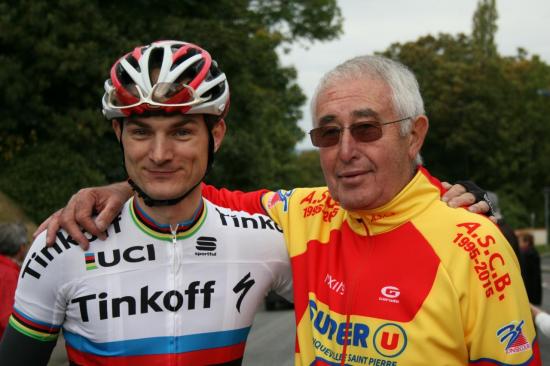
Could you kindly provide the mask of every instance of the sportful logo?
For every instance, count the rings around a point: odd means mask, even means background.
[[[399,303],[400,289],[394,286],[387,286],[382,288],[380,292],[382,296],[379,297],[379,301],[395,303]]]
[[[514,321],[500,328],[496,333],[497,337],[499,337],[500,343],[505,343],[505,350],[507,354],[513,354],[525,351],[531,348],[531,345],[522,332],[522,328],[524,324],[523,320],[519,321]]]
[[[215,251],[217,247],[217,239],[213,237],[210,237],[202,236],[197,239],[197,243],[196,248],[199,251],[194,253],[197,256],[215,256],[217,255]]]

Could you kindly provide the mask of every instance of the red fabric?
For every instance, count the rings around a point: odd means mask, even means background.
[[[270,191],[266,189],[262,189],[255,191],[247,192],[237,191],[235,190],[231,191],[224,188],[218,189],[212,186],[202,183],[202,193],[204,197],[213,203],[224,207],[236,210],[241,210],[253,214],[257,213],[266,214],[266,212],[261,203],[261,196],[264,194]]]
[[[0,340],[7,326],[9,318],[12,312],[15,292],[17,284],[20,268],[15,262],[8,257],[0,255]]]
[[[136,366],[153,366],[176,365],[210,365],[226,363],[240,359],[244,352],[245,342],[230,346],[175,354],[156,354],[147,355],[119,357],[105,357],[82,352],[67,345],[66,348],[69,359],[77,364],[82,365],[99,366],[103,365],[118,366],[125,366],[129,365]]]

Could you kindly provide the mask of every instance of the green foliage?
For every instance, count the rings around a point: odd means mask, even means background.
[[[63,206],[74,192],[86,185],[97,185],[105,182],[105,177],[91,167],[88,160],[81,154],[65,145],[56,143],[46,143],[30,151],[19,159],[12,160],[3,171],[0,177],[0,189],[8,195],[17,198],[20,205],[34,221],[39,222],[49,215],[55,209]]]
[[[63,0],[53,2],[45,0],[7,0],[0,3],[0,105],[0,159],[2,187],[16,200],[26,202],[25,206],[37,221],[58,207],[76,188],[123,178],[120,151],[113,137],[110,124],[103,119],[100,109],[104,82],[114,61],[135,46],[161,39],[179,39],[199,44],[209,50],[227,75],[230,83],[232,108],[227,119],[229,132],[209,181],[243,189],[281,186],[289,171],[288,164],[295,160],[294,147],[303,135],[297,126],[305,96],[296,84],[296,70],[280,66],[276,49],[301,40],[309,41],[333,39],[341,30],[342,19],[335,0],[301,0],[293,1],[239,0],[208,2],[193,0],[168,0],[160,2],[144,0],[105,1]],[[56,179],[46,179],[55,166],[62,166],[63,173]]]
[[[446,180],[471,179],[486,189],[494,191],[499,194],[502,210],[508,222],[514,227],[527,226],[531,212],[536,212],[537,225],[542,225],[543,211],[542,188],[549,185],[550,157],[550,99],[537,95],[537,90],[550,88],[550,67],[536,56],[529,57],[525,50],[520,49],[515,57],[504,57],[497,54],[481,56],[479,50],[479,34],[473,36],[440,34],[436,37],[427,35],[414,42],[392,45],[384,54],[405,63],[415,72],[419,80],[430,122],[430,130],[422,151],[426,164],[432,173]]]
[[[495,37],[497,29],[497,19],[498,17],[496,7],[496,0],[479,0],[478,5],[473,17],[473,24],[472,37],[473,43],[480,57],[492,57],[496,55],[497,51],[495,40]]]
[[[326,185],[320,164],[319,155],[318,150],[302,151],[296,156],[296,160],[289,170],[286,185],[282,188],[301,187],[309,187],[324,186]]]

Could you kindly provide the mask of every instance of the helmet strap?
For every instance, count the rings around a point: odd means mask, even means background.
[[[198,182],[186,192],[182,195],[175,198],[170,199],[162,200],[153,199],[142,190],[132,179],[128,179],[128,182],[132,188],[144,202],[147,206],[151,207],[160,206],[170,206],[175,205],[184,199],[199,186],[202,180]]]

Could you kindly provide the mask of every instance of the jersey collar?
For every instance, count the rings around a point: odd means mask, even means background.
[[[139,205],[137,201],[132,197],[129,204],[129,209],[131,218],[138,228],[146,234],[160,240],[169,241],[173,241],[174,237],[169,224],[160,224],[154,221]],[[178,223],[176,232],[175,234],[176,240],[179,240],[187,238],[195,233],[203,224],[207,215],[207,209],[203,199],[201,198],[199,206],[195,211],[191,219],[189,220]]]
[[[363,235],[375,235],[387,232],[409,221],[414,217],[426,209],[435,201],[439,199],[443,190],[440,182],[429,174],[426,169],[421,166],[411,181],[405,186],[403,190],[388,203],[378,208],[370,210],[348,211],[348,222],[354,231]]]

